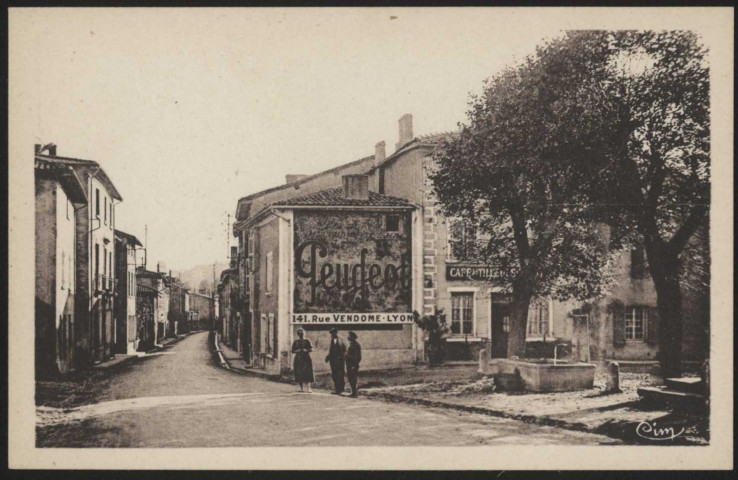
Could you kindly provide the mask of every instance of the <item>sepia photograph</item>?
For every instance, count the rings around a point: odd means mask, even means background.
[[[182,469],[731,469],[733,450],[733,9],[724,7],[618,8],[365,8],[10,8],[8,25],[9,107],[9,455],[11,468]]]

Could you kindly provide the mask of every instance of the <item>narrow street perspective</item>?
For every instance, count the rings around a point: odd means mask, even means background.
[[[14,245],[28,256],[11,258],[10,279],[34,278],[10,291],[9,331],[21,337],[8,343],[15,443],[39,465],[67,466],[66,447],[93,459],[100,447],[123,459],[149,448],[176,448],[174,456],[191,454],[186,448],[224,448],[203,460],[202,468],[230,468],[226,455],[246,470],[272,466],[272,458],[230,455],[230,447],[494,447],[458,456],[449,448],[423,466],[502,468],[587,467],[648,468],[652,446],[670,467],[713,465],[734,436],[724,423],[732,417],[732,271],[732,157],[714,139],[732,140],[732,111],[714,81],[730,83],[732,50],[719,36],[733,32],[723,9],[648,8],[661,24],[644,24],[640,9],[568,9],[395,7],[324,9],[242,8],[227,9],[78,9],[65,17],[53,9],[17,9],[13,16],[17,111],[32,120],[9,157],[28,193],[9,208]],[[504,446],[598,446],[596,456],[540,454],[507,455]],[[372,463],[368,449],[353,448],[345,456]],[[318,460],[333,449],[314,450],[319,468],[345,467]],[[275,456],[306,469],[287,448]],[[175,460],[152,455],[148,467]]]
[[[166,349],[104,374],[95,380],[94,395],[79,406],[61,408],[43,405],[38,407],[37,443],[41,447],[191,447],[366,445],[371,446],[437,445],[538,444],[564,443],[582,445],[615,444],[620,443],[608,437],[528,424],[523,422],[429,408],[389,404],[382,401],[337,397],[317,388],[313,394],[298,393],[294,386],[241,375],[222,369],[214,363],[207,332],[198,332]]]

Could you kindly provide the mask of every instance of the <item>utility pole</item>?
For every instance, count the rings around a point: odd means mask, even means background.
[[[147,270],[147,246],[148,244],[147,239],[148,231],[147,224],[145,224],[145,234],[144,253],[144,269]]]

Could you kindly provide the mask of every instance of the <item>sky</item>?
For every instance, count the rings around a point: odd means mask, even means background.
[[[311,174],[373,154],[375,143],[385,140],[389,155],[398,139],[398,119],[405,113],[413,114],[415,135],[455,129],[465,118],[470,93],[481,93],[484,79],[522,59],[546,38],[557,36],[572,25],[563,12],[531,24],[527,9],[441,9],[377,8],[365,9],[15,9],[10,18],[10,70],[24,80],[10,83],[11,106],[22,112],[31,128],[25,131],[28,152],[32,143],[57,143],[57,155],[98,160],[124,198],[116,208],[116,227],[142,238],[147,225],[149,265],[160,260],[176,272],[195,265],[226,261],[228,242],[235,243],[227,228],[227,215],[234,216],[237,198],[284,183],[285,174]]]

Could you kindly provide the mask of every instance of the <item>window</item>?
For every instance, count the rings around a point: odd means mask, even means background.
[[[508,333],[510,332],[510,318],[509,313],[508,315],[504,315],[503,318],[502,324],[503,332]]]
[[[448,222],[448,256],[449,260],[464,260],[472,258],[475,252],[476,236],[474,228],[470,222],[459,219],[450,219]]]
[[[385,226],[387,232],[400,232],[400,217],[397,215],[385,215]]]
[[[97,278],[99,274],[99,263],[100,259],[99,244],[95,243],[95,279],[97,282]]]
[[[647,320],[647,309],[643,306],[628,306],[625,310],[625,339],[632,341],[643,341],[645,338],[645,327]]]
[[[451,333],[458,335],[473,335],[474,313],[474,292],[452,292],[451,295]]]
[[[66,219],[69,220],[70,218],[70,214],[69,216],[70,210],[70,202],[67,198],[66,205]]]
[[[95,203],[96,213],[96,217],[99,218],[100,210],[100,192],[98,188],[96,188],[95,191]]]
[[[107,197],[104,197],[104,223],[107,224],[108,216],[108,206]]]
[[[631,253],[630,274],[632,279],[643,279],[645,274],[645,256],[643,246],[639,246],[632,249]]]
[[[265,268],[266,272],[266,281],[265,279],[266,284],[265,288],[266,292],[272,292],[273,264],[273,259],[272,252],[268,252],[266,256],[266,264]]]
[[[535,337],[541,336],[545,336],[549,334],[549,319],[548,302],[541,299],[536,299],[530,303],[528,313],[528,322],[527,335]]]
[[[61,283],[61,288],[63,289],[65,288],[66,280],[66,267],[67,269],[65,252],[63,251],[62,250],[61,263],[62,268]]]
[[[67,277],[68,283],[68,288],[70,291],[73,290],[74,277],[73,264],[73,254],[71,254],[67,256],[68,268],[68,279]]]

